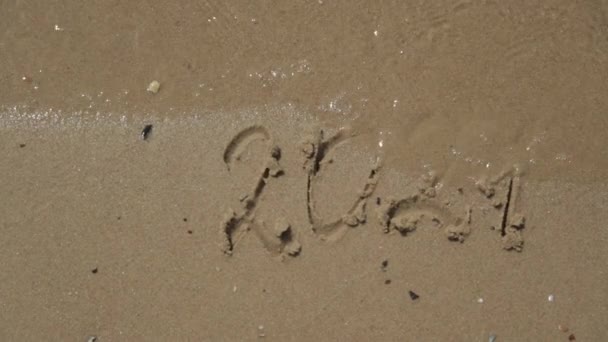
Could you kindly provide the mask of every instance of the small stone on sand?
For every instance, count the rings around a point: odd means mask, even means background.
[[[525,217],[521,214],[517,213],[519,214],[515,214],[511,220],[510,225],[513,227],[521,229],[524,228],[525,222]]]
[[[159,82],[155,80],[150,83],[147,89],[147,91],[152,93],[154,94],[158,93],[158,92],[160,88],[160,84]]]
[[[287,220],[283,218],[280,218],[276,220],[274,228],[274,233],[276,237],[281,238],[291,233],[291,226]]]
[[[285,246],[285,251],[288,255],[293,257],[299,255],[301,251],[302,247],[300,243],[298,241],[294,240],[293,240]]]

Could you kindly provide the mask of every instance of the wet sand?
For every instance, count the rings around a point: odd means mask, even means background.
[[[1,341],[85,340],[94,335],[99,341],[176,340],[323,340],[487,341],[494,335],[498,341],[599,341],[608,339],[608,276],[607,271],[608,165],[608,7],[607,2],[443,1],[373,2],[324,0],[244,3],[236,1],[166,4],[158,1],[111,4],[107,3],[0,1],[0,174],[0,245]],[[157,94],[146,90],[154,79],[161,84]]]

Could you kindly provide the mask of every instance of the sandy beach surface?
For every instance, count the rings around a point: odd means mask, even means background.
[[[608,1],[466,1],[332,1],[64,1],[0,0],[0,341],[608,341]]]

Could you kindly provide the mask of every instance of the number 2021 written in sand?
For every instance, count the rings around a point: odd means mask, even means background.
[[[221,249],[225,254],[232,255],[239,241],[250,232],[258,237],[267,251],[276,256],[298,256],[302,249],[297,233],[285,218],[276,219],[273,227],[269,227],[262,221],[256,219],[256,209],[268,184],[286,173],[281,165],[281,148],[275,144],[268,130],[262,126],[251,126],[239,132],[228,144],[224,151],[223,160],[229,173],[242,161],[240,157],[255,140],[265,142],[263,165],[254,179],[253,189],[240,197],[238,209],[228,209],[220,225]],[[312,231],[323,240],[336,241],[351,228],[366,224],[368,220],[368,203],[378,184],[381,168],[379,157],[370,168],[368,176],[348,211],[337,218],[329,220],[320,216],[315,207],[314,193],[316,181],[328,163],[334,162],[329,156],[334,148],[348,141],[353,135],[349,129],[342,129],[327,138],[322,130],[317,130],[307,136],[298,144],[302,159],[302,168],[307,178],[306,197],[306,206],[308,222]],[[442,230],[449,240],[463,242],[471,233],[471,206],[466,205],[460,215],[454,215],[437,197],[437,176],[432,172],[421,177],[416,192],[398,199],[376,197],[376,212],[384,233],[397,232],[405,237],[424,225],[431,225]],[[492,228],[500,232],[503,249],[521,251],[523,247],[522,230],[524,226],[524,216],[515,212],[515,200],[519,193],[520,176],[516,169],[512,168],[490,179],[482,179],[475,184],[478,190],[490,201],[501,221]],[[461,194],[463,188],[457,188]]]

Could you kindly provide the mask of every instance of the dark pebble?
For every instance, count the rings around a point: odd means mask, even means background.
[[[142,129],[141,135],[143,140],[147,140],[148,137],[151,133],[153,126],[154,125],[149,124],[147,126],[146,124],[143,130]]]
[[[93,274],[97,274],[98,272],[98,268],[97,267],[95,268],[91,271]]]
[[[419,295],[414,292],[410,290],[409,293],[409,295],[412,300],[416,300],[419,299]]]

